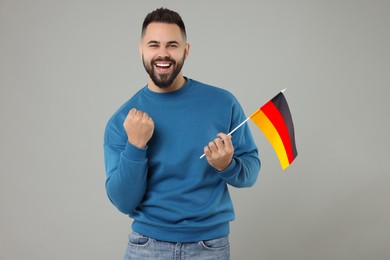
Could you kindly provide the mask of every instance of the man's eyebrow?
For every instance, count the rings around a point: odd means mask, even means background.
[[[179,42],[177,41],[168,41],[167,44],[179,44]]]
[[[160,44],[160,42],[155,40],[152,40],[147,43],[148,44]]]
[[[152,41],[147,42],[148,45],[153,44],[161,44],[161,42],[154,40],[150,40]],[[172,40],[173,41],[168,41],[167,43],[168,45],[173,44],[181,45],[180,44],[178,41]]]

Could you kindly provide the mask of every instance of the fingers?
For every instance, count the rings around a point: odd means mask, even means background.
[[[146,119],[146,120],[150,118],[148,114],[147,113],[140,110],[135,109],[137,108],[133,108],[129,111],[128,116],[130,116],[136,118],[142,119]]]
[[[141,148],[145,147],[147,143],[153,135],[154,129],[154,123],[151,117],[145,112],[132,108],[129,112],[123,124],[128,137],[128,141],[132,144],[136,146]]]
[[[221,133],[217,134],[218,138],[216,138],[212,141],[209,142],[207,146],[204,147],[204,153],[207,155],[215,154],[219,153],[221,154],[230,153],[233,149],[232,141],[231,140],[231,136],[223,133]]]
[[[152,119],[147,113],[140,110],[138,110],[134,108],[132,108],[129,112],[126,118],[125,122],[128,121],[130,121],[137,124],[138,123],[144,124],[153,125],[153,121]]]
[[[153,126],[153,121],[152,119],[147,113],[140,110],[138,110],[134,108],[132,108],[129,112],[125,120],[125,123],[132,122],[132,124],[137,124]]]
[[[222,143],[226,146],[228,146],[232,145],[231,137],[233,136],[222,133],[219,133],[217,136],[221,139]]]
[[[204,151],[206,158],[210,165],[219,171],[226,169],[232,160],[234,150],[231,139],[232,136],[221,133],[219,133],[216,138],[212,141],[208,143],[208,145],[204,147]]]

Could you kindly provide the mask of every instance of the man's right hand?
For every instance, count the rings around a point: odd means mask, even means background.
[[[129,112],[123,124],[128,137],[128,141],[133,145],[140,148],[145,148],[148,142],[152,136],[154,131],[154,123],[151,117],[146,113],[140,110],[132,108]]]

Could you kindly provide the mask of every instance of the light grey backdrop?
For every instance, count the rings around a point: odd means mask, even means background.
[[[232,259],[344,259],[389,259],[390,223],[389,133],[390,41],[390,1],[382,1],[187,1],[34,1],[0,0],[0,255],[0,259],[121,259],[130,229],[130,220],[119,212],[109,203],[104,190],[105,177],[102,144],[105,124],[113,112],[147,81],[137,48],[142,20],[148,12],[162,6],[178,10],[186,23],[191,50],[184,68],[185,75],[230,90],[240,100],[247,114],[251,113],[280,90],[284,88],[294,119],[299,156],[290,168],[282,172],[274,152],[262,133],[250,122],[263,164],[260,177],[256,185],[249,189],[231,189],[236,209],[236,219],[232,224]]]

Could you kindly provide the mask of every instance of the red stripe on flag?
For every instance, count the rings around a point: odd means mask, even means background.
[[[288,159],[290,164],[293,162],[294,158],[291,141],[290,138],[287,126],[283,117],[279,110],[272,101],[268,101],[267,103],[260,108],[266,116],[267,116],[274,126],[279,134],[282,140],[285,149],[287,154]]]

